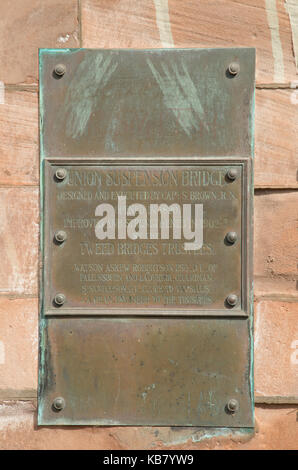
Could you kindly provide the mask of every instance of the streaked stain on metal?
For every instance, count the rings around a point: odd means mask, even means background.
[[[93,111],[97,106],[101,96],[100,92],[105,86],[117,68],[117,63],[114,61],[112,56],[103,57],[103,55],[97,55],[87,54],[79,65],[76,73],[70,82],[67,91],[64,105],[65,115],[67,116],[66,123],[66,135],[70,137],[75,138],[82,136],[85,131],[91,115]]]
[[[165,103],[168,109],[172,111],[180,125],[188,136],[190,136],[193,130],[199,130],[199,122],[208,130],[208,126],[206,123],[206,118],[196,87],[193,82],[185,65],[182,60],[180,64],[174,63],[172,65],[172,72],[170,68],[171,67],[161,62],[162,74],[156,69],[150,59],[146,60],[163,94]]]

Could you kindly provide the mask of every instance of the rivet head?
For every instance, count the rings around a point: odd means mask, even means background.
[[[54,299],[55,304],[59,306],[63,305],[65,303],[66,299],[65,295],[61,293],[60,293],[56,294],[56,295]]]
[[[67,235],[65,231],[60,230],[54,233],[56,234],[54,235],[55,239],[58,243],[62,243],[67,239]]]
[[[228,232],[226,236],[226,240],[231,244],[234,244],[237,240],[237,233],[232,231],[230,232]]]
[[[237,177],[237,170],[234,168],[232,168],[227,171],[227,177],[230,181],[234,181]]]
[[[231,75],[235,76],[239,74],[240,70],[240,64],[236,62],[233,62],[229,64],[228,70]]]
[[[66,68],[64,64],[57,64],[55,67],[54,71],[56,75],[60,77],[64,75],[66,71]]]
[[[56,397],[53,401],[53,407],[55,410],[60,411],[64,409],[65,407],[65,401],[63,397]]]
[[[227,408],[228,412],[233,413],[235,413],[239,408],[239,404],[237,400],[233,398],[229,400],[227,404]]]
[[[229,306],[233,307],[238,303],[238,299],[237,295],[233,294],[230,294],[226,299],[227,302]]]
[[[56,178],[61,181],[64,180],[67,174],[67,173],[66,169],[62,168],[58,168],[55,173]]]

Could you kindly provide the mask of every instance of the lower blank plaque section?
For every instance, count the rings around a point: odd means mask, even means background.
[[[126,319],[80,318],[48,318],[40,372],[39,425],[149,425],[253,427],[250,387],[250,360],[249,321],[245,319],[204,319],[134,318]],[[64,399],[65,407],[59,411],[52,406],[57,396]],[[230,412],[227,407],[229,400],[236,400],[238,410]]]

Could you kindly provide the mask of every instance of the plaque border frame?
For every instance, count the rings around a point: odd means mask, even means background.
[[[241,237],[242,244],[241,249],[241,308],[225,309],[199,309],[201,310],[183,308],[179,309],[154,307],[143,308],[133,307],[133,309],[126,307],[121,308],[108,306],[92,308],[72,307],[59,307],[59,309],[50,306],[50,288],[48,284],[44,284],[45,301],[44,306],[44,315],[50,317],[70,316],[113,317],[121,316],[130,317],[218,317],[249,317],[252,287],[252,253],[253,227],[249,222],[253,220],[251,189],[253,185],[252,161],[251,157],[190,157],[183,159],[179,157],[155,158],[149,157],[138,158],[134,157],[122,159],[107,157],[91,157],[78,157],[71,160],[66,158],[44,158],[44,179],[46,183],[44,187],[44,224],[47,228],[50,202],[48,194],[49,189],[49,169],[52,165],[65,167],[72,166],[98,166],[103,165],[118,166],[125,166],[129,164],[135,166],[165,165],[174,166],[201,165],[218,166],[222,165],[231,166],[237,164],[242,166],[242,196],[241,219],[242,230]],[[48,239],[44,239],[43,274],[44,279],[47,279],[48,271],[47,260],[50,255],[51,247]]]

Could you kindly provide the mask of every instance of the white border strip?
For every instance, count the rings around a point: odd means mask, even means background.
[[[266,7],[267,19],[271,35],[272,50],[274,61],[274,81],[279,83],[284,82],[284,70],[283,53],[282,48],[279,31],[279,25],[277,8],[276,4],[276,0],[266,0],[265,3]]]
[[[292,38],[294,53],[296,68],[298,74],[298,0],[286,0],[286,2],[285,7],[289,15],[292,33]]]
[[[156,13],[156,22],[159,30],[160,38],[163,47],[174,47],[174,43],[171,28],[169,13],[168,0],[154,0],[155,7]]]

